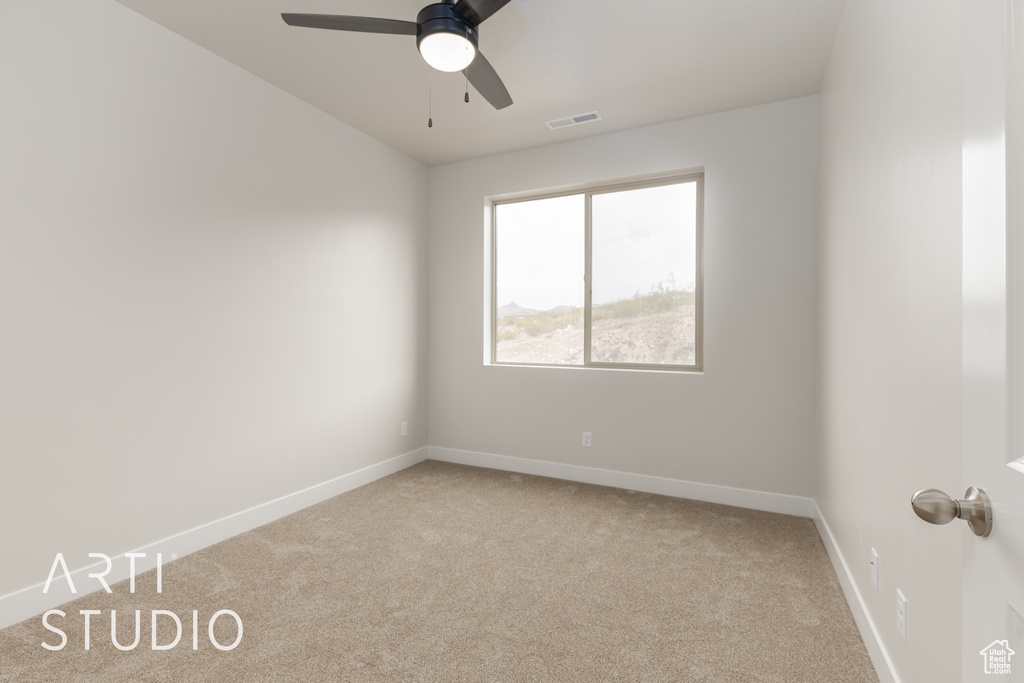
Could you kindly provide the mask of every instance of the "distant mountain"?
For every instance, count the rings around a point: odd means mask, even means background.
[[[531,309],[522,307],[512,301],[511,303],[501,306],[497,310],[497,318],[514,317],[521,317],[534,315],[538,313],[537,309]]]

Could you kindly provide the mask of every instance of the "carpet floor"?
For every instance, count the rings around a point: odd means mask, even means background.
[[[428,461],[162,566],[163,591],[157,595],[153,573],[139,575],[135,595],[124,582],[62,606],[68,617],[50,621],[67,634],[67,646],[54,652],[40,646],[61,642],[37,617],[0,631],[0,682],[71,681],[113,683],[143,681],[545,682],[576,681],[779,683],[878,681],[813,522],[809,519],[485,469]],[[245,627],[236,648],[222,651],[210,643],[209,619],[222,608],[236,612]],[[182,620],[182,640],[171,650],[152,650],[152,610],[172,611]],[[223,646],[231,646],[239,631],[235,620],[225,613],[214,621],[213,636]],[[121,651],[111,643],[111,610],[116,610],[117,641],[127,647],[135,637],[135,610],[141,611],[140,643],[134,650]],[[157,613],[157,643],[172,643],[176,631],[172,617]],[[90,618],[90,650],[85,650],[82,610],[101,610]],[[197,610],[197,649],[193,649],[193,610]]]

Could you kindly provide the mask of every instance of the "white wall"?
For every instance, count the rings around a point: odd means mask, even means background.
[[[927,526],[913,515],[908,500],[916,488],[933,487],[960,494],[961,247],[959,25],[960,3],[949,0],[849,0],[821,95],[820,371],[821,389],[820,463],[815,495],[902,683],[958,680],[960,665],[960,529]],[[908,641],[904,642],[895,627],[895,591],[901,588],[909,603]],[[875,590],[869,578],[869,548],[881,552],[881,589]]]
[[[815,304],[817,195],[817,97],[809,97],[432,168],[430,172],[430,445],[803,496],[811,495],[815,407]],[[705,236],[705,371],[692,374],[488,366],[484,364],[485,196],[695,167],[706,169]],[[593,448],[580,447],[582,430],[593,431]]]
[[[426,445],[426,168],[109,0],[8,0],[0,4],[0,484],[1,595],[45,580],[56,552],[64,553],[73,569],[90,563],[87,552],[115,554]],[[399,421],[409,420],[411,436],[399,437]]]

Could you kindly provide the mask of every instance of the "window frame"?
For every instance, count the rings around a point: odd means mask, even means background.
[[[580,369],[602,369],[696,373],[703,373],[704,330],[703,311],[704,275],[703,242],[704,212],[704,168],[651,176],[585,184],[553,190],[543,190],[490,198],[490,244],[489,313],[490,346],[487,364],[496,366]],[[696,183],[695,247],[695,277],[694,308],[695,322],[694,361],[693,365],[601,362],[591,361],[592,310],[592,197],[596,195],[686,183]],[[540,363],[497,361],[498,294],[497,289],[498,266],[497,213],[498,206],[573,195],[584,195],[584,356],[582,364]]]

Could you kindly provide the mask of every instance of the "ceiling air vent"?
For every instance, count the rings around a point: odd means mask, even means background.
[[[579,125],[595,121],[599,121],[603,119],[597,110],[596,110],[558,119],[550,120],[545,122],[548,127],[553,130],[571,126]]]

